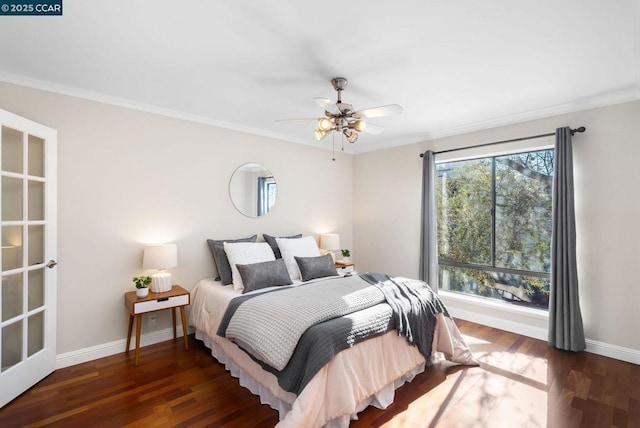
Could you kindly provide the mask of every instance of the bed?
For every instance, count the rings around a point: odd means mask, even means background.
[[[329,254],[321,255],[314,237],[300,234],[278,238],[263,233],[265,242],[257,242],[257,235],[231,240],[207,240],[219,278],[202,279],[193,289],[189,322],[196,330],[196,338],[204,342],[213,356],[246,388],[279,413],[278,427],[347,427],[360,411],[371,405],[383,409],[392,403],[396,389],[425,370],[425,366],[443,358],[462,364],[477,364],[443,304],[429,286],[420,281],[377,274],[341,275],[336,271],[333,259]]]
[[[476,363],[453,320],[442,313],[437,314],[431,349],[432,360],[427,362],[416,346],[409,344],[406,339],[393,330],[359,342],[339,352],[313,376],[299,393],[288,392],[281,387],[277,377],[271,372],[264,369],[262,364],[229,339],[218,334],[226,310],[232,300],[243,295],[241,291],[210,278],[199,281],[192,291],[190,323],[196,330],[196,338],[204,342],[216,359],[225,366],[232,376],[238,378],[241,385],[260,397],[261,403],[269,405],[280,413],[278,427],[347,427],[352,419],[357,419],[357,413],[371,405],[383,409],[393,402],[394,390],[424,371],[426,365],[443,358],[463,364],[472,365]],[[297,280],[288,288],[311,286],[328,281],[336,281],[340,278],[322,278],[304,282]],[[244,294],[262,294],[271,290],[267,288]]]

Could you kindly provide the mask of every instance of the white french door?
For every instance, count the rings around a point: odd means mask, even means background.
[[[0,408],[55,370],[56,348],[56,275],[55,262],[57,255],[56,218],[56,172],[57,134],[55,130],[0,109],[0,221],[2,249],[0,255],[1,286],[0,293]]]

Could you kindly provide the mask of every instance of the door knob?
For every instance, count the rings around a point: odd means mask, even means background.
[[[56,266],[57,264],[58,263],[54,260],[49,260],[47,264],[46,263],[46,267],[50,268],[50,269]]]

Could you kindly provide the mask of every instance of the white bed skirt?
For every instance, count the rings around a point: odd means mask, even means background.
[[[195,337],[203,342],[211,351],[212,356],[225,366],[232,376],[239,379],[239,383],[255,395],[259,396],[261,404],[266,404],[278,411],[280,423],[276,426],[281,427],[297,426],[297,423],[292,424],[287,421],[286,417],[292,409],[292,404],[278,398],[266,387],[257,381],[230,358],[221,347],[217,344],[205,333],[196,329]],[[425,365],[424,361],[415,367],[391,382],[385,385],[375,393],[358,401],[354,412],[339,416],[325,423],[324,428],[345,428],[349,426],[351,420],[357,420],[357,413],[371,406],[381,409],[385,409],[394,402],[395,390],[425,370]]]

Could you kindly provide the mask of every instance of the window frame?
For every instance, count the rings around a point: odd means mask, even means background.
[[[457,268],[534,277],[550,280],[550,273],[517,269],[496,267],[495,263],[496,257],[496,218],[495,214],[496,192],[496,163],[495,158],[507,155],[548,150],[554,150],[553,137],[542,137],[542,138],[510,143],[489,147],[479,147],[444,153],[435,157],[436,170],[438,164],[479,159],[491,159],[492,178],[491,189],[491,258],[490,265],[475,263],[465,263],[441,258],[438,253],[438,265]],[[539,307],[514,305],[503,300],[490,298],[473,294],[453,291],[441,288],[441,284],[437,284],[439,291],[467,297],[473,299],[480,299],[498,302],[514,308],[549,311],[547,309]]]

